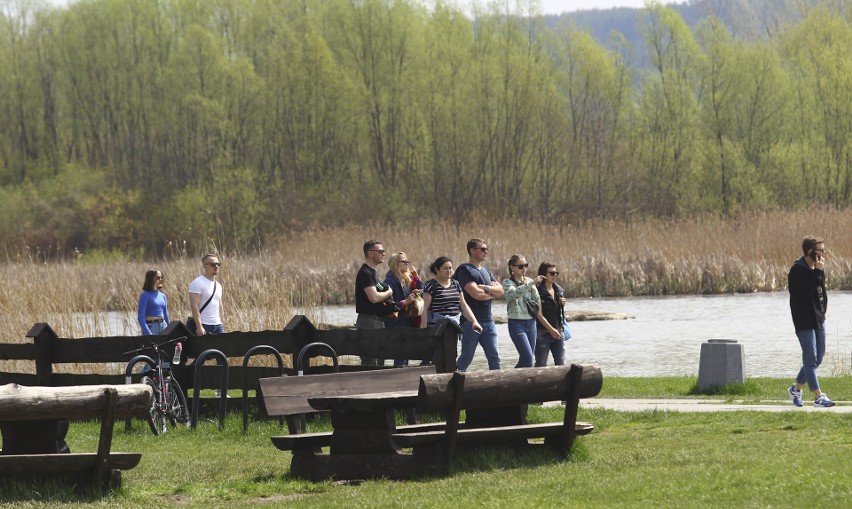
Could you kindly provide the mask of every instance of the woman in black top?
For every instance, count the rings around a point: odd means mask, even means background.
[[[549,354],[552,353],[555,365],[565,365],[565,356],[563,330],[564,305],[566,301],[562,288],[555,284],[559,274],[556,264],[544,262],[539,265],[538,275],[546,277],[537,287],[541,300],[541,305],[537,321],[537,337],[535,355],[535,367],[546,367]]]

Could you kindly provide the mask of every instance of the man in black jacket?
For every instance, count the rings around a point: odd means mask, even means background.
[[[825,251],[824,241],[821,237],[807,236],[802,241],[803,256],[794,263],[788,275],[788,288],[790,295],[790,306],[795,331],[802,349],[803,365],[796,378],[795,383],[788,391],[795,406],[802,407],[802,388],[806,381],[815,398],[814,407],[831,407],[835,404],[827,395],[820,390],[816,371],[823,359],[825,352],[825,340],[826,336],[824,324],[828,298],[825,286],[824,259]]]

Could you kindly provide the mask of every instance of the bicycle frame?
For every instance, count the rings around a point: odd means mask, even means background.
[[[173,377],[171,367],[165,368],[164,364],[168,358],[162,347],[176,342],[186,340],[185,335],[159,344],[154,344],[124,353],[126,355],[148,351],[153,351],[155,363],[153,379],[148,381],[155,392],[153,406],[149,424],[156,435],[166,430],[166,418],[174,426],[176,422],[183,422],[188,420],[188,409],[185,398],[179,385]],[[182,411],[180,415],[175,412],[176,407]]]

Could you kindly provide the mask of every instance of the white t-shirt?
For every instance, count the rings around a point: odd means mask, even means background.
[[[201,323],[208,325],[221,325],[220,312],[220,302],[222,297],[223,291],[222,285],[217,282],[209,280],[205,276],[200,275],[190,283],[189,288],[189,294],[200,294],[199,309],[209,300],[212,293],[214,297],[201,312]],[[213,293],[214,289],[215,284],[215,295]]]

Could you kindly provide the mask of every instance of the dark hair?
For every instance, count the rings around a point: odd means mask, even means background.
[[[484,244],[486,240],[479,238],[472,238],[467,242],[467,246],[466,247],[468,255],[470,255],[471,250],[479,247],[479,244]]]
[[[824,243],[824,239],[823,238],[811,235],[809,235],[803,238],[802,244],[802,248],[804,256],[808,256],[810,251],[815,248],[817,244]]]
[[[382,244],[382,242],[378,240],[372,239],[366,241],[363,246],[363,251],[365,259],[368,255],[368,252],[373,249],[377,245]]]
[[[438,269],[448,262],[452,263],[452,259],[446,256],[440,256],[429,266],[430,272],[436,276],[438,272]]]
[[[538,275],[547,275],[547,273],[548,269],[556,267],[557,266],[553,263],[545,261],[541,263],[538,269]]]
[[[511,268],[512,266],[517,264],[518,260],[525,257],[520,254],[513,254],[508,261],[508,266],[509,276],[513,281],[517,282]]]
[[[155,286],[155,280],[157,273],[163,274],[160,270],[153,269],[149,269],[146,273],[144,282],[142,290],[144,291],[157,290]]]

